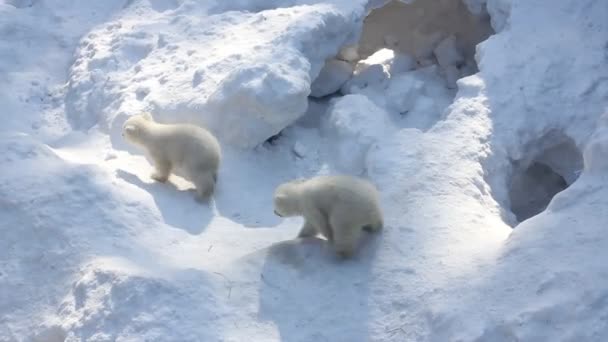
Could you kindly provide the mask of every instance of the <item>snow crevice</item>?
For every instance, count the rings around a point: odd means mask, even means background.
[[[509,192],[510,210],[515,214],[517,221],[521,222],[545,210],[554,196],[568,187],[577,179],[583,167],[582,153],[571,138],[558,131],[552,131],[535,141],[531,142],[525,150],[522,158],[513,162],[513,167],[511,179],[509,183]]]

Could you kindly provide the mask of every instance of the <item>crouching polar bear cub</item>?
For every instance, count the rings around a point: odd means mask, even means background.
[[[320,234],[326,237],[333,247],[337,254],[343,257],[350,257],[355,251],[363,230],[370,231],[380,231],[383,226],[382,212],[379,206],[378,193],[376,189],[369,181],[349,176],[320,176],[305,180],[296,180],[281,184],[275,190],[274,198],[275,214],[282,217],[297,216],[304,216],[305,222],[298,237],[308,237]]]
[[[197,199],[204,200],[212,195],[215,186],[221,155],[220,145],[215,137],[209,132],[201,127],[189,124],[163,124],[155,122],[149,113],[131,116],[123,125],[123,135],[126,140],[146,150],[156,169],[151,178],[160,182],[166,182],[171,172],[181,175],[195,184],[197,193]]]

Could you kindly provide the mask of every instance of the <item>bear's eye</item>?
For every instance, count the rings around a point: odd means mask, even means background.
[[[128,134],[134,134],[137,130],[137,128],[133,125],[126,125],[124,131]]]

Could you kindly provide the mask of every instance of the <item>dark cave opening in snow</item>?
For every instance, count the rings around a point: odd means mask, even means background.
[[[560,132],[550,132],[540,139],[531,144],[526,157],[513,162],[513,170],[509,186],[510,211],[516,216],[517,221],[521,222],[544,211],[554,196],[568,187],[575,181],[583,167],[583,161],[582,154],[572,139]]]

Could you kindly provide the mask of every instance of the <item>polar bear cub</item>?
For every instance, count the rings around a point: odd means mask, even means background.
[[[339,256],[346,257],[352,256],[356,249],[363,230],[373,232],[381,230],[383,226],[383,219],[381,210],[379,206],[378,193],[375,187],[369,181],[349,176],[335,175],[333,176],[320,176],[305,180],[296,180],[281,184],[276,189],[274,195],[275,214],[282,217],[297,216],[304,216],[305,222],[298,237],[308,237],[320,234],[326,237]]]
[[[180,175],[194,183],[197,193],[197,199],[202,201],[211,196],[214,190],[221,157],[221,151],[219,143],[215,137],[205,129],[191,124],[163,124],[155,122],[149,113],[132,116],[124,122],[122,135],[128,141],[144,149],[152,160],[156,169],[150,178],[164,183],[172,172]]]

